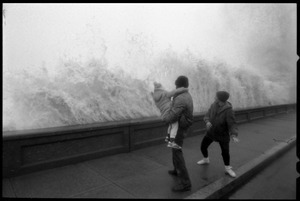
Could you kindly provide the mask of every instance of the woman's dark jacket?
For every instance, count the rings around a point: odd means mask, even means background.
[[[215,141],[230,141],[230,135],[234,135],[236,136],[238,135],[238,131],[235,119],[234,111],[233,111],[231,103],[227,101],[226,100],[225,105],[221,106],[219,106],[219,104],[216,100],[211,106],[208,111],[205,115],[204,118],[205,123],[210,122],[213,126],[207,131],[206,135],[210,138]]]

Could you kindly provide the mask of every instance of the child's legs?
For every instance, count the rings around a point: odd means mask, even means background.
[[[170,128],[171,126],[170,133],[170,138],[175,139],[178,129],[178,122],[176,122],[169,125]]]
[[[170,124],[168,127],[166,139],[166,141],[169,141],[170,140],[170,136],[171,128],[172,128]]]
[[[169,137],[171,132],[172,127],[172,126],[173,125],[169,124],[167,133],[168,135]]]

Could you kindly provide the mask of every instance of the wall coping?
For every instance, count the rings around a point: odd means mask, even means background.
[[[8,131],[3,131],[2,137],[3,141],[7,141],[24,139],[49,136],[63,135],[73,133],[78,133],[86,131],[90,131],[108,129],[135,126],[149,124],[165,124],[159,117],[155,116],[156,117],[149,117],[136,119],[126,120],[115,121],[95,123],[89,124],[64,126],[35,129],[20,130]],[[285,104],[269,106],[243,108],[233,109],[237,113],[245,113],[268,108],[279,108],[285,106],[289,106],[296,105],[296,102],[291,104]],[[203,116],[206,112],[198,112],[193,114],[196,119],[197,118]]]

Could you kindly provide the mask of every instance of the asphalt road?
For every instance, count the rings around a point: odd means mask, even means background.
[[[253,177],[250,181],[245,184],[230,195],[228,195],[224,198],[231,199],[296,199],[296,178],[300,176],[297,172],[296,167],[297,158],[296,153],[296,145],[286,153],[276,160],[269,165],[259,173]]]

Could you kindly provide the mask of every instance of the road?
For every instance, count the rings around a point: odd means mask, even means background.
[[[252,179],[230,195],[226,196],[227,199],[296,199],[296,178],[300,176],[297,172],[296,167],[297,158],[296,153],[296,145],[286,153],[276,160],[269,165],[259,173],[252,178]]]

